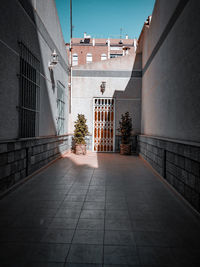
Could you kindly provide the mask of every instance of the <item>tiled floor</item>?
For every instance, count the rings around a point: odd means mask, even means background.
[[[200,221],[182,201],[163,183],[141,159],[135,156],[122,156],[118,154],[96,154],[90,153],[86,156],[76,156],[70,153],[64,158],[59,160],[44,171],[30,180],[0,201],[0,266],[19,267],[85,267],[146,266],[195,267],[200,265]]]

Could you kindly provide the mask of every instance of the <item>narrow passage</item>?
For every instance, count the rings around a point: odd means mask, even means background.
[[[89,153],[85,156],[77,156],[69,153],[65,158],[60,159],[1,200],[0,201],[0,265],[12,267],[52,266],[61,267],[82,267],[146,266],[182,266],[192,267],[200,266],[200,222],[189,207],[137,156],[122,156],[118,154],[94,153]]]

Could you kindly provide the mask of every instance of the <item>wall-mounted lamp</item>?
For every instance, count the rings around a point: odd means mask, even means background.
[[[100,90],[102,94],[102,96],[105,91],[106,86],[106,82],[104,81],[103,80],[100,86]]]
[[[52,70],[54,66],[56,66],[58,62],[58,53],[57,55],[55,48],[53,52],[51,55],[51,61],[49,63],[48,68]]]

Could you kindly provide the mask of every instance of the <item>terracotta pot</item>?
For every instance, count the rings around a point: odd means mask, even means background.
[[[130,155],[131,153],[131,144],[120,144],[120,154],[123,155]]]
[[[86,155],[86,144],[75,144],[75,154],[78,155]]]

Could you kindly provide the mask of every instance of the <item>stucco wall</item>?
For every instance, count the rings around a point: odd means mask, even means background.
[[[155,6],[150,27],[145,27],[143,34],[142,60],[143,64],[142,95],[142,113],[141,130],[143,134],[197,142],[200,142],[200,110],[199,106],[200,98],[200,93],[199,89],[200,79],[199,69],[200,61],[200,51],[199,22],[200,2],[196,0],[190,1],[161,1],[157,0]],[[152,57],[152,52],[158,43],[158,45]]]
[[[65,86],[65,103],[66,101],[65,116],[66,120],[65,127],[65,134],[67,131],[68,109],[67,90],[68,83],[67,66],[67,55],[59,23],[54,1],[50,0],[44,4],[42,0],[27,1],[23,0],[4,0],[1,2],[0,19],[0,47],[1,51],[0,56],[0,70],[1,74],[0,81],[0,122],[2,127],[0,127],[0,139],[11,139],[18,138],[18,111],[17,107],[19,104],[19,84],[17,76],[19,73],[19,48],[18,41],[22,41],[40,61],[40,105],[39,128],[39,136],[52,135],[56,135],[57,113],[57,90],[56,86],[59,79]],[[51,54],[55,48],[59,56],[59,62],[54,71],[55,88],[54,88],[48,67]],[[29,4],[32,2],[35,3],[33,7]],[[48,18],[51,13],[51,19]]]
[[[73,133],[74,127],[74,122],[76,119],[78,113],[85,114],[90,132],[92,135],[93,127],[93,98],[98,97],[104,97],[102,98],[113,97],[116,99],[116,111],[115,116],[116,128],[118,128],[118,122],[122,113],[129,111],[133,121],[134,132],[140,132],[140,122],[141,118],[140,115],[141,75],[141,55],[133,56],[126,56],[119,58],[111,59],[106,61],[93,63],[78,67],[73,68],[72,95],[72,112],[70,116],[70,120],[69,129],[70,133]],[[103,80],[106,82],[106,89],[103,95],[100,91],[100,86]],[[118,134],[117,130],[114,134]]]

